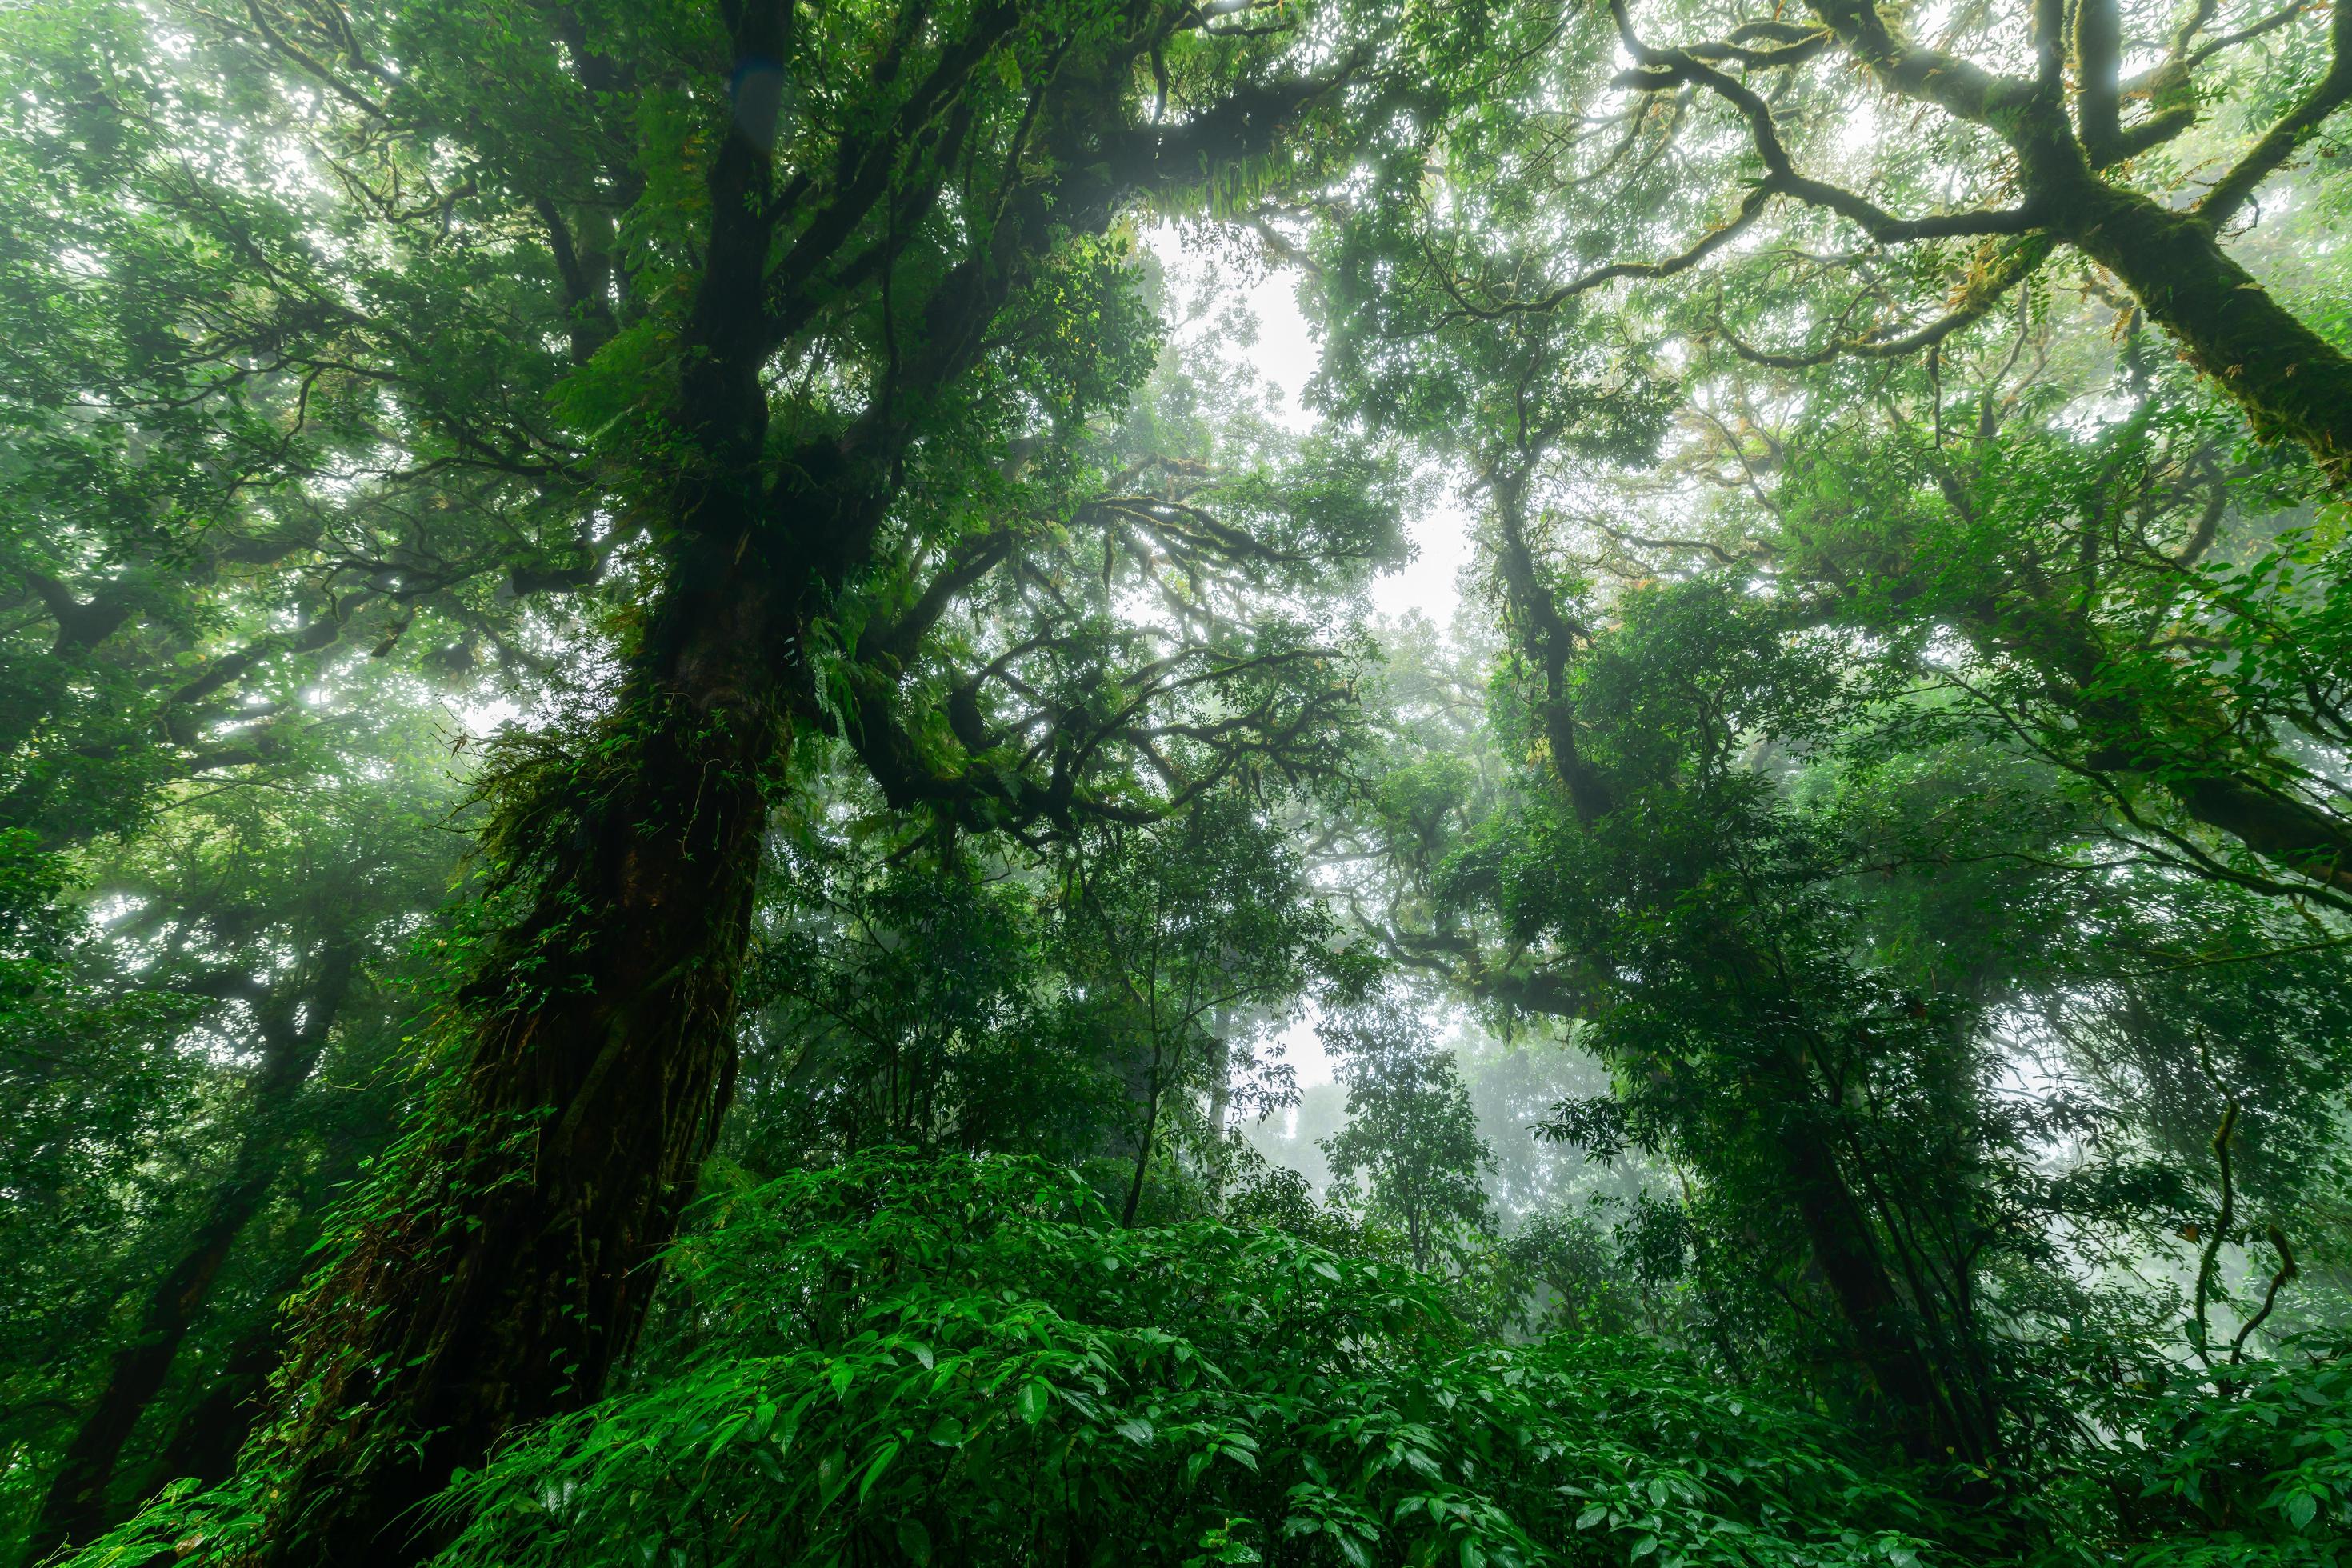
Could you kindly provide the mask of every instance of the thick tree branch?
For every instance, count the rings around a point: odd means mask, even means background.
[[[887,659],[902,665],[912,658],[922,638],[958,598],[1011,555],[1017,536],[1014,528],[1005,526],[966,537],[951,551],[948,562],[905,612],[891,620],[870,625],[859,638],[856,656],[862,660]]]
[[[961,97],[972,74],[1020,24],[1020,7],[1000,2],[980,9],[903,102],[885,131],[863,141],[845,141],[840,150],[829,200],[803,225],[771,273],[767,286],[768,342],[779,346],[806,326],[820,305],[812,285],[834,265],[855,229],[885,196],[905,153],[923,141]],[[896,47],[877,64],[876,76],[885,82],[897,73]],[[936,174],[925,183],[935,191],[940,181]],[[887,252],[877,258],[877,265],[887,265]]]
[[[2329,68],[2297,105],[2280,119],[2196,205],[2192,211],[2210,228],[2218,229],[2228,224],[2252,196],[2257,188],[2306,142],[2336,110],[2352,99],[2352,4],[2338,3],[2333,9],[2330,28],[2331,57]]]
[[[2028,232],[2041,220],[2030,204],[2015,209],[1977,210],[1910,218],[1898,217],[1857,193],[1801,174],[1795,167],[1767,101],[1743,82],[1701,61],[1691,49],[1659,49],[1644,43],[1633,25],[1625,0],[1611,0],[1610,9],[1622,44],[1643,68],[1620,76],[1619,85],[1651,93],[1686,84],[1702,86],[1732,106],[1748,124],[1751,140],[1769,174],[1758,192],[1780,195],[1834,212],[1853,221],[1879,243],[1896,243],[1935,238]],[[1709,248],[1732,237],[1720,229],[1700,244]],[[1756,213],[1744,203],[1741,216],[1732,221],[1742,227]],[[1689,259],[1676,258],[1685,267],[1706,254],[1704,248]]]
[[[1985,125],[2006,136],[2013,134],[2015,112],[2050,93],[2049,63],[2053,53],[2063,57],[2046,17],[2039,27],[2043,79],[2036,81],[1994,74],[1959,57],[1897,39],[1870,0],[1813,0],[1812,9],[1845,47],[1890,89],[1914,100],[1933,104],[1970,123]]]
[[[2121,29],[2116,0],[2075,0],[2074,45],[2078,76],[2075,106],[2079,139],[2095,168],[2115,161],[2115,150],[2121,140]]]
[[[53,657],[83,652],[105,641],[129,618],[132,602],[120,584],[111,584],[112,592],[102,589],[86,601],[79,599],[63,581],[27,568],[19,573],[40,599],[58,628],[52,650]]]

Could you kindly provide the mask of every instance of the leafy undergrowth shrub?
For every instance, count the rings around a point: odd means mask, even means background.
[[[2105,1558],[2131,1568],[2335,1568],[2352,1561],[2352,1363],[2336,1348],[2315,1354],[2299,1346],[2280,1361],[2218,1368],[2209,1376],[2179,1381],[2157,1399],[2142,1426],[2142,1441],[2123,1454],[2114,1486],[2121,1500],[2117,1533],[2126,1541]]]
[[[447,1564],[929,1563],[1906,1564],[1930,1560],[1931,1510],[1843,1455],[1826,1426],[1715,1386],[1673,1358],[1640,1343],[1567,1340],[1512,1348],[1478,1341],[1460,1326],[1435,1283],[1396,1267],[1346,1258],[1276,1231],[1200,1221],[1127,1232],[1081,1181],[1026,1160],[931,1161],[889,1152],[718,1200],[677,1253],[666,1325],[625,1388],[582,1415],[539,1428],[451,1489],[443,1504],[462,1526]]]
[[[1561,1335],[1532,1345],[1499,1345],[1466,1326],[1444,1282],[1261,1226],[1198,1221],[1125,1231],[1082,1178],[1026,1159],[934,1160],[890,1151],[708,1201],[673,1256],[663,1310],[622,1386],[588,1411],[523,1433],[436,1504],[453,1538],[441,1568],[723,1568],[730,1564],[1412,1564],[1808,1565],[2032,1563],[2033,1568],[2334,1568],[2352,1555],[2352,1362],[2306,1354],[2174,1384],[2121,1418],[2131,1435],[2058,1478],[2018,1478],[2011,1506],[1943,1507],[1819,1418],[1731,1390],[1648,1342]],[[169,1500],[77,1560],[82,1568],[247,1562],[266,1469],[201,1498]]]

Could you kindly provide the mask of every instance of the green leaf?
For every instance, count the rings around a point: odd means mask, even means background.
[[[882,1445],[875,1458],[868,1465],[859,1484],[858,1498],[862,1504],[881,1474],[896,1458],[901,1446],[898,1438],[890,1438]]]

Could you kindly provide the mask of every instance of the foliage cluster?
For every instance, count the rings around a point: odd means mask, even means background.
[[[2184,1565],[2340,1561],[2352,1536],[2352,295],[2341,246],[2352,5],[2021,0],[1970,4],[1334,0],[63,0],[0,13],[0,1551],[110,1564],[944,1563]],[[1373,621],[1368,592],[1450,499],[1469,532],[1459,622]],[[1267,268],[1290,275],[1322,352],[1297,420],[1239,353]],[[1301,1091],[1279,1049],[1311,1027],[1336,1080]]]

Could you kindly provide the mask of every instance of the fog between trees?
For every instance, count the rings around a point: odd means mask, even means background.
[[[2321,4],[1421,4],[1414,0],[45,0],[0,14],[0,1548],[27,1564],[1412,1563],[2333,1564],[2352,1529],[2347,1132],[2352,926],[2351,321],[2343,248],[2352,12]],[[1243,301],[1292,289],[1311,345],[1270,385]],[[1439,555],[1465,562],[1451,621],[1377,608]],[[1314,1037],[1333,1076],[1302,1089],[1284,1043]]]

